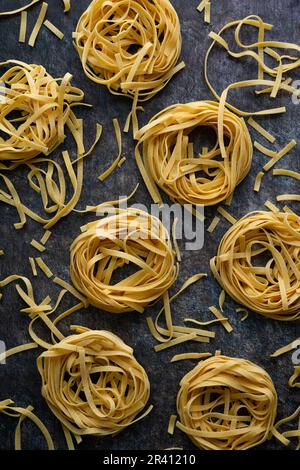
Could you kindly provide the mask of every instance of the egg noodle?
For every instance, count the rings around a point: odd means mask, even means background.
[[[130,0],[115,0],[108,2],[104,0],[93,0],[80,18],[75,33],[73,34],[75,46],[80,56],[83,68],[87,76],[96,83],[106,85],[111,93],[125,95],[133,98],[137,96],[138,101],[148,100],[165,87],[174,74],[184,67],[183,63],[176,65],[180,56],[182,43],[179,20],[176,12],[169,0]]]
[[[188,435],[194,444],[202,449],[209,450],[246,450],[262,443],[268,438],[273,428],[277,407],[277,395],[271,377],[260,367],[247,360],[238,358],[233,358],[217,355],[201,362],[181,380],[179,392],[177,398],[177,408],[179,416],[176,426]]]
[[[300,218],[294,213],[258,211],[246,215],[230,228],[224,236],[219,245],[217,255],[211,259],[211,269],[215,277],[224,290],[237,302],[253,311],[272,319],[289,321],[300,319],[300,278],[299,263],[300,241]]]
[[[112,313],[123,313],[133,311],[143,312],[145,307],[162,296],[175,281],[177,274],[174,251],[167,231],[160,220],[143,211],[134,208],[124,209],[113,209],[114,215],[89,223],[83,229],[83,233],[76,238],[71,246],[70,274],[74,285],[87,299],[89,303],[99,308]],[[112,279],[115,273],[129,263],[138,270],[115,284]]]
[[[253,149],[251,139],[245,122],[224,107],[213,101],[200,101],[184,104],[177,104],[163,110],[151,119],[149,123],[137,132],[136,137],[139,141],[136,150],[136,160],[143,179],[155,203],[163,203],[157,187],[161,189],[173,200],[181,204],[189,204],[211,206],[219,203],[229,198],[237,186],[249,172],[252,160]],[[200,127],[209,127],[216,133],[216,142],[213,148],[204,154],[195,151],[193,144],[189,137],[192,131]],[[139,148],[142,147],[142,156]]]
[[[146,405],[150,394],[150,385],[146,372],[133,356],[133,350],[114,334],[106,331],[95,331],[80,326],[71,327],[78,333],[67,337],[41,354],[36,362],[42,379],[42,394],[51,410],[67,430],[71,432],[79,443],[83,435],[105,436],[117,434],[128,426],[147,415],[151,411],[152,406],[142,415],[136,418]]]

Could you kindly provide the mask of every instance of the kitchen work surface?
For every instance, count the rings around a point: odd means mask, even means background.
[[[185,450],[196,449],[187,436],[177,429],[172,437],[167,432],[170,414],[176,414],[176,398],[181,378],[196,365],[192,360],[169,364],[172,355],[187,352],[214,352],[220,349],[224,355],[246,358],[263,367],[272,377],[278,393],[278,419],[290,415],[299,404],[299,390],[288,387],[288,380],[293,371],[291,352],[276,359],[269,357],[275,350],[299,337],[299,323],[272,321],[253,313],[241,323],[241,315],[234,310],[239,306],[226,296],[224,311],[234,329],[229,335],[219,323],[209,326],[217,335],[208,345],[190,342],[157,353],[153,350],[156,342],[148,330],[146,316],[155,317],[161,305],[149,308],[144,314],[134,313],[114,315],[90,307],[75,313],[60,323],[61,332],[68,335],[70,325],[83,325],[90,328],[108,330],[118,335],[134,349],[136,358],[146,368],[151,384],[151,397],[149,403],[154,405],[152,412],[145,418],[112,438],[84,438],[79,449],[131,450],[181,447]],[[122,127],[131,108],[131,100],[111,95],[105,87],[95,84],[84,75],[79,58],[72,44],[72,35],[80,15],[89,4],[88,0],[71,0],[71,11],[64,15],[62,0],[49,0],[47,18],[66,34],[61,42],[45,28],[41,30],[34,48],[18,43],[20,15],[0,19],[0,60],[16,59],[45,66],[51,76],[62,77],[67,71],[73,75],[73,84],[85,90],[85,102],[93,104],[92,108],[76,108],[77,117],[84,119],[84,136],[87,149],[93,141],[97,121],[103,125],[103,136],[93,152],[85,161],[83,192],[77,208],[116,199],[129,193],[140,183],[132,202],[145,204],[150,208],[151,200],[135,163],[133,133],[123,134],[123,153],[128,160],[102,184],[97,178],[112,162],[118,152],[112,120],[117,117]],[[171,0],[180,18],[183,45],[181,58],[187,66],[173,78],[163,91],[144,105],[145,111],[139,114],[140,126],[146,124],[151,117],[162,109],[175,103],[213,99],[204,80],[204,55],[211,41],[208,37],[210,30],[219,31],[226,23],[252,15],[260,15],[264,20],[275,25],[266,38],[297,43],[299,39],[300,5],[298,0],[251,0],[211,0],[211,25],[204,24],[203,14],[196,10],[199,0]],[[171,305],[175,324],[184,325],[183,319],[188,317],[203,321],[214,319],[208,306],[217,305],[221,289],[210,272],[209,261],[216,253],[219,241],[231,225],[223,218],[213,234],[209,234],[206,230],[217,211],[216,206],[206,210],[204,247],[196,251],[184,251],[184,241],[178,241],[183,253],[179,277],[171,292],[175,292],[189,276],[201,272],[208,272],[208,277],[192,286]],[[10,397],[19,406],[34,406],[35,413],[47,426],[53,438],[56,449],[65,449],[66,445],[60,423],[52,414],[40,393],[41,381],[36,366],[36,358],[41,352],[40,348],[8,358],[5,365],[0,365],[0,401]],[[15,230],[13,224],[19,220],[15,209],[0,203],[0,247],[6,254],[0,258],[0,279],[15,273],[31,278],[39,302],[48,295],[56,298],[59,288],[41,272],[34,280],[27,257],[41,256],[30,244],[32,238],[39,240],[43,234],[43,227],[29,219],[23,230]],[[273,147],[250,127],[251,138],[279,151],[292,139],[299,141],[298,145],[277,164],[276,168],[287,168],[300,171],[299,156],[300,134],[299,127],[300,107],[293,103],[290,94],[280,92],[276,100],[255,95],[253,90],[240,90],[231,94],[230,98],[239,108],[253,111],[268,107],[287,106],[286,114],[256,119],[277,139]],[[300,193],[300,182],[286,177],[273,177],[271,171],[266,174],[259,194],[253,191],[255,177],[269,159],[254,149],[252,170],[236,190],[230,207],[226,207],[237,219],[251,211],[262,210],[267,199],[275,203],[277,194]],[[80,226],[94,219],[96,215],[72,213],[55,226],[43,258],[56,276],[69,280],[69,246],[80,231]],[[0,304],[0,338],[8,348],[30,342],[28,331],[29,318],[19,310],[25,306],[17,294],[14,283],[1,290],[3,297]],[[209,62],[209,75],[219,93],[230,83],[257,77],[257,64],[250,59],[238,60],[230,59],[221,47],[217,47]],[[28,188],[26,167],[20,167],[9,175],[24,199],[33,210],[41,210],[39,196]],[[16,420],[0,414],[0,449],[13,449]],[[25,421],[22,432],[24,449],[42,449],[46,444],[32,423]],[[76,155],[72,138],[69,134],[64,144],[54,152],[52,158],[59,161],[62,150],[68,149],[74,159]],[[28,10],[28,32],[32,30],[40,9],[40,4]],[[0,0],[0,11],[20,7],[24,2],[13,0]],[[284,449],[274,438],[262,445],[259,449]],[[74,297],[67,295],[57,313],[75,305]],[[194,138],[200,140],[202,146],[210,145],[211,134],[203,132]],[[245,42],[255,42],[257,32],[246,30],[243,38]],[[37,328],[38,333],[46,340],[50,340],[46,327]],[[299,201],[288,205],[298,213]],[[298,69],[292,79],[300,78]],[[296,428],[293,422],[287,429]]]

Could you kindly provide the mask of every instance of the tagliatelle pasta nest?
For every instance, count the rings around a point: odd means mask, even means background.
[[[150,385],[146,372],[133,355],[133,350],[114,334],[106,331],[94,331],[87,328],[77,326],[72,328],[79,333],[67,337],[40,355],[37,361],[38,369],[42,379],[42,394],[53,413],[61,422],[64,427],[75,436],[76,440],[80,442],[80,436],[87,435],[102,436],[115,435],[149,413],[153,407],[150,406],[143,415],[138,416],[144,409],[148,401],[150,393]]]
[[[74,285],[88,300],[91,304],[99,308],[112,313],[123,313],[133,311],[143,312],[145,307],[159,298],[171,287],[177,276],[177,269],[172,244],[167,231],[160,220],[143,211],[133,208],[127,209],[114,209],[114,215],[90,223],[83,228],[83,233],[77,237],[71,246],[70,274]],[[137,270],[133,274],[127,275],[121,280],[114,283],[113,276],[118,274],[118,270],[129,264]]]
[[[47,72],[43,66],[10,60],[1,64],[3,66],[11,66],[0,78],[0,128],[1,132],[0,143],[0,161],[7,161],[15,164],[30,160],[40,154],[48,155],[60,144],[64,141],[65,137],[64,129],[66,124],[72,126],[72,105],[77,104],[83,100],[84,94],[80,89],[71,86],[72,75],[68,73],[60,80],[54,78]],[[6,169],[1,164],[0,169]]]
[[[206,450],[246,450],[262,443],[268,438],[273,428],[277,409],[277,395],[271,378],[265,370],[249,361],[244,359],[221,356],[212,357],[200,363],[183,378],[180,384],[180,390],[177,397],[177,407],[180,420],[177,423],[177,427],[187,434],[196,446]]]
[[[244,217],[231,227],[220,242],[217,254],[211,261],[211,268],[214,275],[222,287],[233,299],[251,310],[270,318],[278,320],[300,320],[300,273],[299,264],[300,242],[300,219],[295,213],[269,212],[253,212]]]
[[[169,0],[110,0],[93,0],[80,19],[73,35],[76,48],[80,56],[85,73],[93,81],[100,84],[106,85],[111,93],[135,97],[139,101],[147,101],[165,86],[175,73],[184,67],[183,63],[176,65],[180,55],[182,43],[179,20],[177,14]]]
[[[161,204],[162,200],[157,187],[161,188],[173,200],[182,204],[189,204],[210,206],[220,203],[229,197],[234,191],[237,185],[243,180],[250,170],[253,152],[251,139],[246,125],[244,121],[225,108],[221,108],[218,103],[210,101],[201,101],[184,104],[176,104],[162,111],[150,120],[148,124],[137,132],[136,137],[139,141],[136,150],[136,159],[141,173],[154,202]],[[207,149],[206,153],[196,152],[190,137],[191,132],[200,127],[209,127],[216,132],[216,143],[212,149]],[[139,150],[142,146],[142,156]]]

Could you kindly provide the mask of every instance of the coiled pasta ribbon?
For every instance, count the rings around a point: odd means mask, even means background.
[[[110,0],[94,0],[80,18],[76,30],[73,34],[75,45],[81,59],[83,68],[86,75],[95,82],[107,86],[111,93],[125,95],[140,101],[145,101],[151,98],[165,86],[175,73],[184,67],[183,63],[176,65],[180,55],[182,42],[179,20],[177,14],[169,0]]]
[[[225,108],[212,101],[201,101],[184,104],[177,104],[165,109],[152,118],[148,124],[137,132],[136,137],[139,141],[136,150],[136,157],[137,163],[146,185],[155,202],[163,202],[157,188],[161,188],[171,199],[183,204],[215,205],[228,198],[248,173],[251,165],[253,151],[251,139],[246,125],[244,121]],[[211,127],[217,135],[215,146],[206,153],[196,153],[189,136],[197,127]],[[141,157],[140,150],[141,146],[143,147]]]
[[[183,378],[180,384],[180,390],[177,397],[177,407],[180,420],[176,426],[187,434],[196,446],[206,450],[246,450],[262,443],[266,440],[272,431],[277,409],[277,395],[271,378],[265,370],[249,361],[244,359],[226,357],[221,355],[212,357],[201,362]]]
[[[78,333],[67,337],[41,354],[36,362],[42,379],[42,394],[51,410],[64,426],[66,432],[67,441],[71,442],[69,432],[73,434],[78,442],[81,440],[80,436],[87,435],[101,436],[116,435],[125,428],[146,415],[152,410],[151,405],[143,415],[137,417],[146,405],[150,394],[150,385],[146,372],[133,356],[133,350],[114,334],[106,331],[94,331],[87,328],[77,326],[72,328]]]
[[[77,104],[83,100],[84,94],[80,89],[71,86],[72,75],[68,73],[60,80],[54,78],[47,72],[43,66],[10,60],[1,64],[11,66],[0,78],[0,128],[1,132],[0,145],[0,161],[8,161],[16,165],[31,160],[39,154],[49,155],[56,147],[64,141],[65,135],[64,129],[66,124],[72,130],[76,119],[71,109],[72,105]],[[0,164],[0,169],[7,169],[4,165]]]
[[[300,218],[294,213],[268,212],[261,211],[248,214],[231,227],[220,242],[217,254],[211,261],[211,269],[217,280],[226,292],[237,302],[258,313],[270,318],[278,320],[300,320],[300,268],[299,264],[300,242]]]
[[[158,219],[141,210],[133,208],[125,209],[114,209],[115,214],[98,221],[92,222],[83,228],[83,233],[77,237],[71,246],[70,274],[74,285],[88,300],[91,304],[99,308],[112,313],[123,313],[133,311],[143,312],[145,307],[159,298],[169,289],[176,279],[177,271],[175,264],[175,257],[169,235],[166,229]],[[116,283],[112,281],[114,274],[129,263],[138,270]]]

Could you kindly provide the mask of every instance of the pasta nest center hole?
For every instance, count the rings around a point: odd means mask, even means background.
[[[271,212],[260,211],[248,214],[231,227],[224,236],[219,245],[216,257],[211,260],[211,267],[215,277],[229,295],[239,303],[250,309],[267,317],[279,320],[298,320],[300,316],[300,267],[299,263],[300,243],[300,219],[295,213]]]
[[[119,209],[118,213],[87,225],[82,234],[75,239],[71,247],[70,273],[74,286],[87,297],[88,301],[94,306],[112,313],[122,313],[133,311],[143,312],[145,307],[159,298],[169,289],[176,279],[177,271],[174,252],[167,230],[158,219],[141,210],[129,209],[125,210]],[[114,283],[112,279],[117,277],[121,269],[129,266],[136,271]]]
[[[201,362],[182,379],[177,399],[177,407],[180,420],[177,424],[178,428],[185,432],[198,447],[208,450],[245,450],[262,443],[267,439],[273,427],[276,416],[277,406],[277,395],[271,377],[260,367],[247,360],[222,356],[215,356]]]
[[[64,426],[76,436],[88,434],[98,436],[115,435],[137,420],[142,418],[150,411],[151,407],[142,415],[137,417],[142,412],[148,401],[150,393],[150,385],[146,372],[133,356],[133,350],[114,334],[106,331],[96,331],[81,327],[73,327],[79,334],[69,336],[40,355],[37,361],[38,369],[42,379],[42,394],[51,410]]]
[[[112,93],[124,94],[132,97],[138,92],[140,101],[147,100],[163,88],[177,70],[175,68],[181,52],[181,36],[179,20],[177,14],[169,0],[132,0],[128,2],[116,0],[109,2],[102,0],[94,0],[80,18],[74,36],[75,46],[81,59],[84,70],[88,77],[98,83],[106,85]]]

